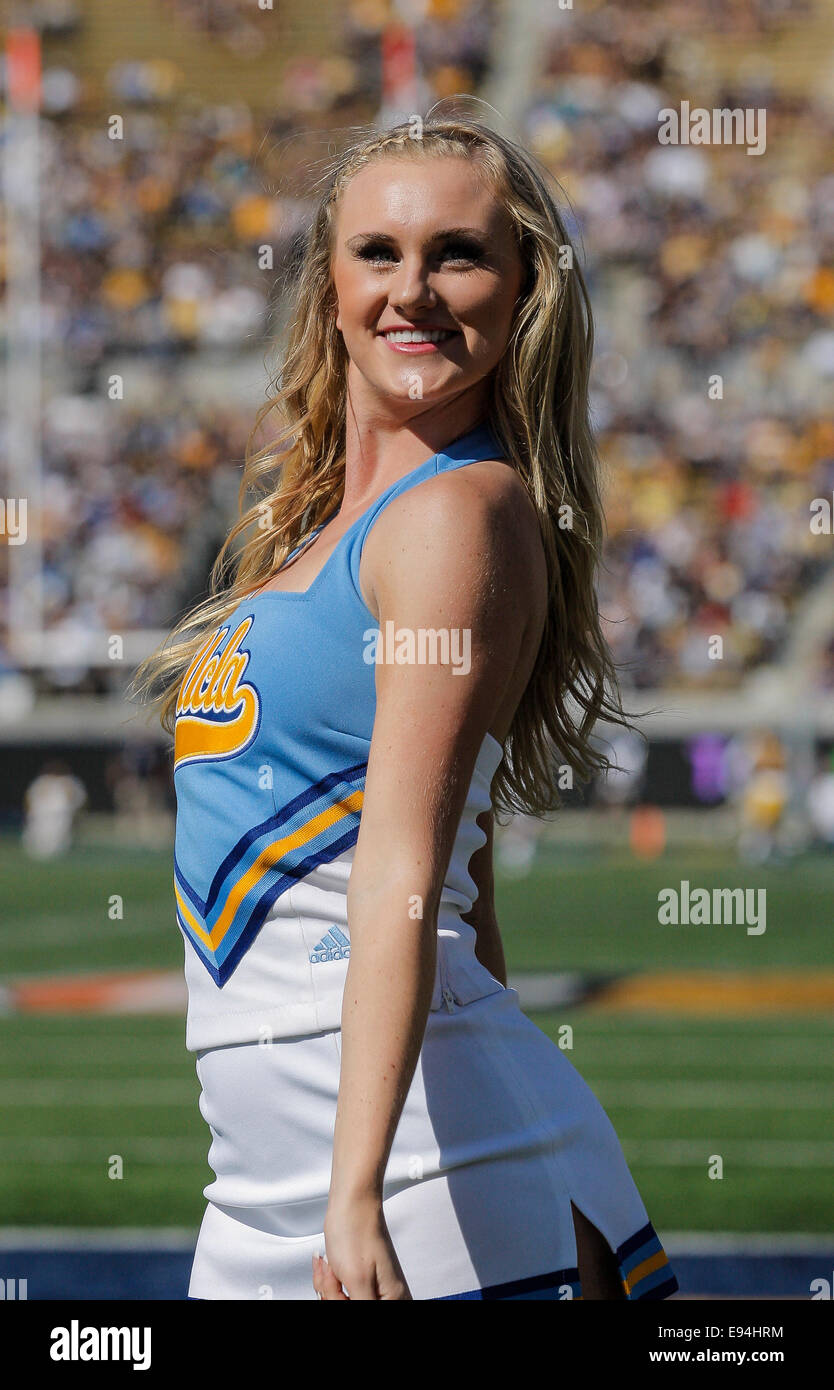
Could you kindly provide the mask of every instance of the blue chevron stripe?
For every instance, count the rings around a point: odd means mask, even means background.
[[[305,844],[297,847],[260,875],[239,904],[220,941],[212,951],[190,925],[177,904],[177,922],[217,985],[222,987],[253,942],[275,902],[286,891],[322,863],[329,862],[357,842],[361,813],[348,809],[338,819]],[[260,854],[277,839],[297,833],[319,815],[362,787],[367,764],[361,764],[337,774],[333,774],[295,799],[273,817],[248,832],[225,860],[213,881],[209,897],[213,908],[208,911],[175,862],[176,885],[193,909],[199,925],[209,936],[221,917],[236,882],[252,868]],[[225,865],[225,880],[219,877]]]
[[[178,885],[187,896],[202,918],[207,918],[218,899],[225,881],[246,856],[248,867],[255,860],[263,845],[247,855],[247,851],[258,841],[268,842],[277,837],[276,831],[282,830],[284,835],[291,834],[329,805],[363,786],[368,763],[360,763],[330,774],[293,799],[271,817],[247,831],[223,859],[213,879],[205,902],[188,882],[175,856],[174,867]],[[241,867],[237,877],[247,869]],[[313,809],[315,803],[320,801],[321,805]]]
[[[177,909],[177,921],[181,929],[198,953],[200,959],[220,989],[230,977],[258,934],[271,908],[281,893],[320,864],[334,859],[357,842],[358,826],[348,831],[325,852],[312,856],[298,867],[297,873],[284,875],[263,894],[250,918],[222,961],[217,963],[217,951],[210,958],[203,942],[193,935]]]

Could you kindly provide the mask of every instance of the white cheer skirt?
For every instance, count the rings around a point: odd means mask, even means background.
[[[581,1298],[571,1201],[600,1230],[615,1253],[628,1299],[666,1298],[678,1287],[605,1112],[564,1053],[521,1011],[516,990],[505,989],[461,1007],[430,1014],[422,1049],[385,1172],[384,1209],[387,1225],[414,1300],[477,1298]],[[196,1066],[202,1087],[200,1107],[213,1135],[208,1159],[217,1179],[204,1189],[208,1202],[195,1254],[189,1292],[190,1298],[313,1300],[312,1254],[325,1254],[323,1231],[331,1169],[333,1129],[340,1073],[339,1030],[257,1044],[228,1045],[199,1053]]]

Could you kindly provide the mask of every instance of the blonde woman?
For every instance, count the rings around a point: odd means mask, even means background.
[[[588,739],[598,714],[621,717],[593,593],[602,521],[587,403],[591,334],[586,291],[547,179],[523,150],[471,118],[433,116],[420,130],[405,125],[365,137],[338,159],[311,226],[279,388],[260,414],[280,417],[279,442],[247,455],[240,512],[213,570],[211,594],[137,672],[136,689],[161,701],[164,726],[175,735],[175,890],[189,992],[187,1046],[195,1052],[214,1173],[191,1274],[193,1299],[475,1299],[664,1298],[678,1287],[604,1111],[561,1051],[524,1014],[507,982],[490,878],[493,813],[516,809],[540,815],[556,803],[556,765],[567,762],[582,777],[601,764]],[[241,539],[230,582],[224,572],[231,542]]]

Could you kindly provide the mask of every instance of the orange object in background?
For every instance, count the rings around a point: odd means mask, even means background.
[[[2,1001],[5,1012],[71,1014],[76,1013],[113,1014],[184,1014],[187,1001],[183,981],[178,971],[147,970],[130,972],[108,972],[25,979],[13,983],[5,989]]]
[[[658,858],[666,849],[666,822],[664,814],[658,807],[647,805],[640,805],[632,811],[629,821],[629,842],[631,850],[636,857],[648,860]]]
[[[20,111],[38,111],[41,98],[41,47],[40,36],[36,29],[19,26],[7,30],[5,47],[6,67],[6,84],[11,106]]]

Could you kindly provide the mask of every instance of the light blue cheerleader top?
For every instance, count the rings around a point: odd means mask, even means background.
[[[189,994],[187,1046],[194,1049],[338,1028],[350,943],[345,894],[358,833],[376,702],[372,636],[380,630],[359,589],[359,569],[364,542],[376,518],[394,498],[427,479],[475,461],[503,457],[500,444],[484,422],[390,485],[344,533],[307,591],[258,590],[247,596],[203,642],[181,681],[176,708],[174,782],[177,804],[174,862],[175,915],[185,941],[185,968]],[[467,864],[486,838],[475,817],[490,807],[490,785],[504,750],[489,733],[480,750],[443,889],[438,920],[438,966],[432,1007],[455,1007],[502,987],[474,957],[475,931],[460,919],[478,894]],[[292,554],[311,542],[321,525]]]

